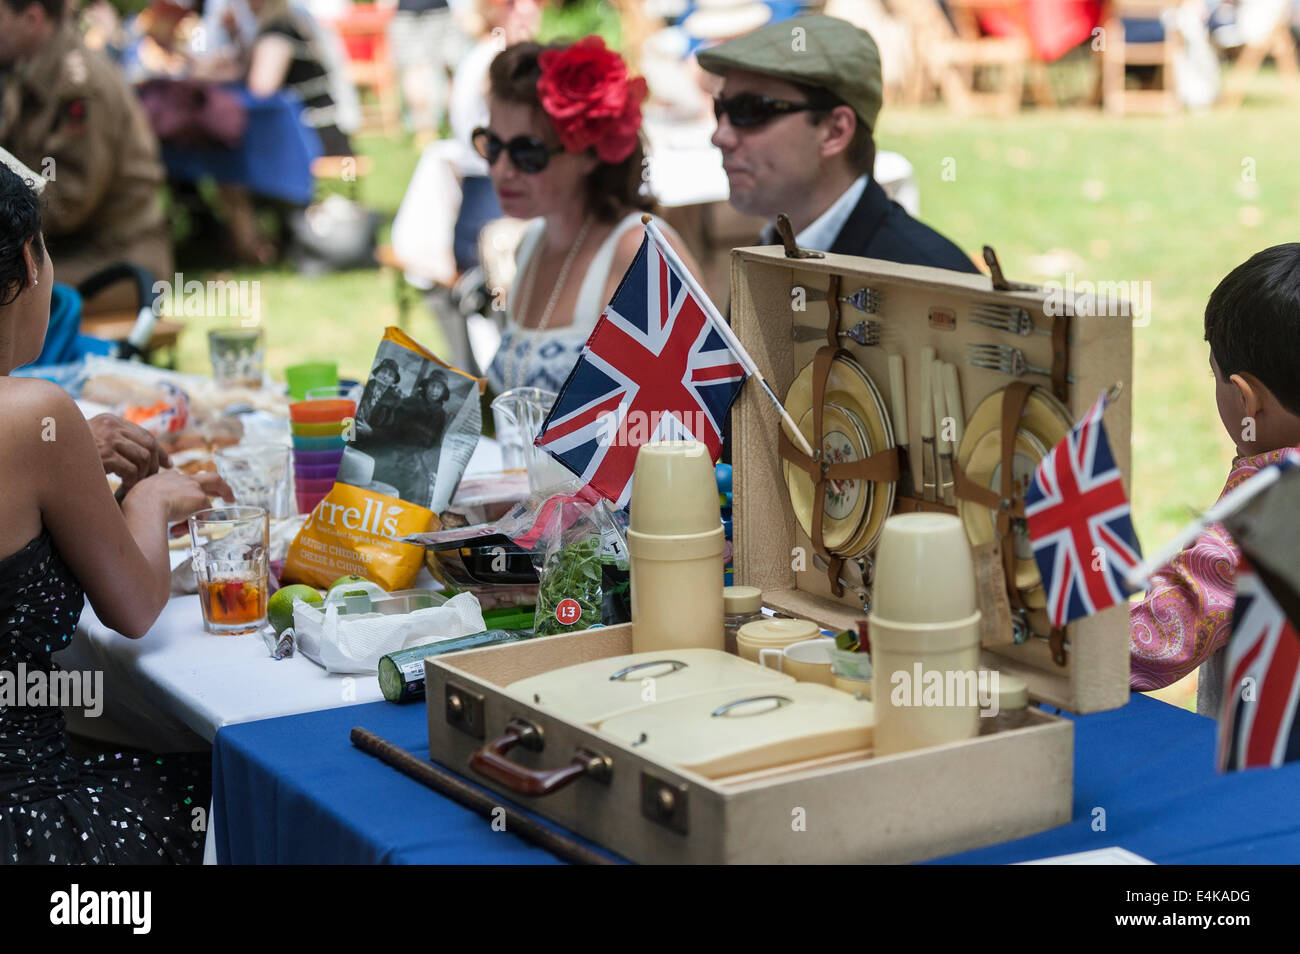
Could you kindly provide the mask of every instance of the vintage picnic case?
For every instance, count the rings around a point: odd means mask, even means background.
[[[879,757],[863,751],[714,780],[646,758],[633,747],[504,693],[505,685],[555,669],[630,653],[634,623],[426,659],[430,754],[437,761],[636,862],[659,863],[913,862],[1022,837],[1071,820],[1073,724],[1063,718],[1033,707],[1013,723],[983,719],[977,738]],[[1038,289],[993,289],[989,278],[851,257],[788,258],[781,248],[737,249],[733,256],[732,325],[780,397],[827,339],[793,342],[792,325],[836,322],[845,330],[861,316],[823,301],[827,287],[847,297],[861,286],[875,291],[883,334],[875,347],[844,346],[887,393],[889,352],[901,354],[910,364],[927,344],[942,360],[957,363],[965,411],[1015,379],[962,363],[967,343],[1005,343],[1021,348],[1028,363],[1057,373],[1035,379],[1061,396],[1074,418],[1082,415],[1104,388],[1124,385],[1106,418],[1111,444],[1128,486],[1132,324],[1128,317],[1082,317],[1056,324]],[[766,605],[837,629],[863,619],[861,600],[846,588],[837,596],[793,514],[783,476],[777,412],[753,386],[744,389],[733,414],[736,582],[762,587]],[[1016,645],[1001,625],[984,631],[981,665],[1024,677],[1034,700],[1076,712],[1093,712],[1126,704],[1128,693],[1128,612],[1121,606]],[[1023,309],[1052,335],[1012,335],[970,322],[972,306],[1003,304]],[[907,375],[909,434],[919,433],[919,374]],[[981,607],[1003,624],[1007,619],[1006,594],[981,594]],[[892,510],[946,509],[941,503],[898,497]],[[793,286],[808,289],[802,312],[791,307]],[[997,559],[986,554],[982,566],[996,569]],[[922,478],[914,448],[914,479]]]

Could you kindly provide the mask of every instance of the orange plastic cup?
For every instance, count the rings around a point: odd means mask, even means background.
[[[290,420],[293,422],[319,424],[336,423],[349,418],[354,418],[356,413],[356,403],[347,399],[336,398],[330,399],[295,402],[289,405]]]

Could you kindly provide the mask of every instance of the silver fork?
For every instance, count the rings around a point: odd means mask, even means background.
[[[880,294],[877,290],[866,287],[861,287],[846,296],[839,296],[839,301],[846,303],[865,314],[877,314],[881,298]],[[826,292],[804,287],[806,301],[823,301],[827,300]]]
[[[1028,311],[1022,307],[999,304],[985,304],[974,305],[971,310],[973,323],[1024,336],[1034,333],[1050,336],[1052,332],[1035,325]]]
[[[848,337],[861,346],[873,346],[879,344],[882,327],[882,323],[874,320],[864,320],[857,323],[847,330],[837,333],[842,337]],[[825,337],[825,329],[814,326],[800,325],[795,325],[793,331],[793,339],[797,342],[803,342],[810,341]]]
[[[967,348],[967,362],[969,366],[991,370],[1014,377],[1020,377],[1026,374],[1035,374],[1051,377],[1051,369],[1032,365],[1027,362],[1022,351],[1011,346],[991,344],[969,344]],[[1073,377],[1068,375],[1067,380],[1073,384]]]

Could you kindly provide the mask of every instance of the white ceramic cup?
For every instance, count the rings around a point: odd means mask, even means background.
[[[783,649],[767,648],[758,650],[760,664],[790,675],[799,681],[821,683],[830,686],[832,677],[830,650],[834,648],[834,640],[823,637],[791,644]],[[774,667],[768,660],[775,660]]]

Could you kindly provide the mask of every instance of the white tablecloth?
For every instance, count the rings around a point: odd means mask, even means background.
[[[382,696],[375,675],[335,676],[300,655],[280,660],[271,659],[261,635],[221,636],[204,633],[198,596],[174,597],[149,632],[140,640],[130,640],[107,628],[87,605],[72,646],[54,656],[65,669],[104,671],[104,710],[100,719],[70,718],[68,728],[80,734],[135,745],[158,752],[201,749],[203,742],[211,743],[220,726],[379,700]]]

